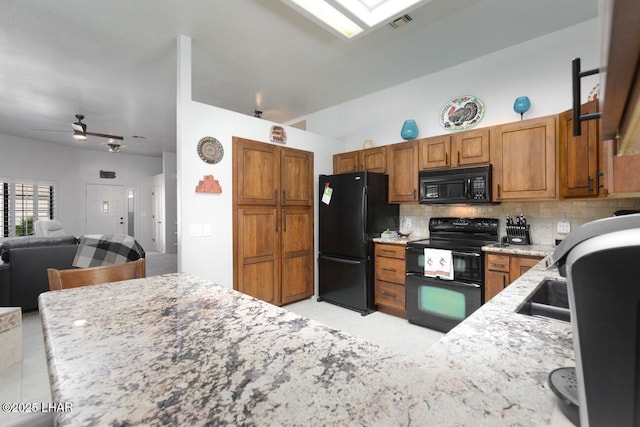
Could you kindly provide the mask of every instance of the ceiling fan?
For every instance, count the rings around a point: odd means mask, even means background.
[[[86,140],[88,136],[92,136],[122,141],[124,137],[120,136],[112,135],[102,133],[90,132],[87,131],[87,125],[81,121],[84,119],[84,115],[80,114],[75,115],[77,122],[72,123],[73,138],[79,140]]]

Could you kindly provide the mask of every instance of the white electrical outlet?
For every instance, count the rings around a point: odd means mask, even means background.
[[[563,220],[564,221],[559,221],[557,225],[557,230],[558,234],[569,234],[571,230],[571,226],[569,221]]]
[[[406,229],[410,229],[412,225],[412,222],[410,217],[405,217],[405,225]]]

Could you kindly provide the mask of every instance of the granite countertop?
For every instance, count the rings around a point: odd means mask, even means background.
[[[555,275],[540,263],[443,337],[421,357],[399,354],[279,308],[188,274],[169,275],[46,293],[39,297],[54,402],[72,402],[73,411],[56,413],[57,425],[196,425],[200,424],[301,425],[549,425],[556,400],[546,382],[547,374],[556,367],[573,365],[570,324],[518,314],[514,312],[544,277]]]
[[[544,257],[550,255],[555,250],[555,246],[538,244],[526,245],[516,245],[510,244],[506,245],[497,243],[499,244],[483,246],[482,250],[486,252],[509,254],[514,255],[535,256]]]

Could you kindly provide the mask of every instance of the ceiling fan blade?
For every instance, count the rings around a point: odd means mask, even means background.
[[[94,136],[99,137],[116,140],[122,140],[125,139],[121,136],[112,135],[100,133],[90,132],[89,133],[88,131],[84,133],[89,136]]]
[[[68,130],[54,129],[45,129],[35,128],[31,128],[30,131],[49,132],[60,132],[69,133],[72,132]]]

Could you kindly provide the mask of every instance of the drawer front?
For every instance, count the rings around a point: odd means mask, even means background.
[[[509,272],[509,255],[486,254],[486,261],[488,270],[505,272]]]
[[[379,244],[378,244],[378,242],[375,246],[375,256],[380,257],[395,258],[405,260],[405,254],[406,246],[404,245]]]
[[[405,286],[403,285],[376,280],[375,283],[375,303],[378,305],[382,305],[405,311]]]
[[[400,259],[380,257],[376,257],[375,274],[376,279],[399,284],[404,285],[405,279],[405,261]]]

